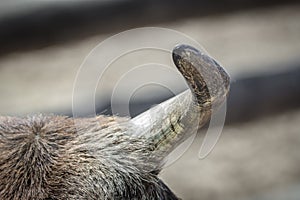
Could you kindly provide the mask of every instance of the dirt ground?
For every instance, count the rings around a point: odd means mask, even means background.
[[[285,200],[294,199],[292,195],[299,194],[300,174],[300,156],[299,152],[300,142],[300,110],[296,110],[259,120],[225,127],[219,141],[209,156],[202,160],[198,159],[198,154],[203,136],[199,136],[194,142],[190,149],[175,163],[163,171],[162,177],[177,194],[185,199],[205,200],[260,199],[268,199],[268,196],[273,195],[274,199],[281,197],[285,197],[280,199]]]
[[[233,83],[236,78],[258,73],[272,73],[279,71],[286,70],[291,62],[299,62],[300,50],[300,19],[299,6],[287,6],[283,7],[276,7],[269,9],[261,9],[244,12],[236,12],[223,16],[185,19],[166,24],[157,24],[157,27],[161,27],[170,28],[181,32],[191,37],[200,43],[209,53],[225,66],[231,76]],[[12,53],[4,57],[0,57],[0,91],[1,95],[0,114],[15,114],[20,115],[33,112],[40,112],[67,111],[71,111],[73,86],[76,75],[79,68],[84,59],[93,48],[102,41],[116,33],[112,33],[109,35],[101,35],[84,39],[79,41],[21,53]],[[117,78],[111,75],[107,84],[105,91],[98,91],[104,96],[110,96],[110,92]],[[170,80],[169,83],[179,87],[174,80]],[[155,77],[157,75],[149,72],[149,76]]]

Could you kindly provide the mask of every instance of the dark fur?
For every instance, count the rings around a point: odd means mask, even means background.
[[[135,138],[125,133],[128,129],[126,119],[100,116],[96,118],[76,119],[59,116],[50,116],[36,115],[26,118],[0,117],[0,198],[9,200],[18,199],[26,200],[33,199],[135,199],[164,199],[169,200],[178,199],[170,190],[157,176],[159,169],[155,160],[148,159],[151,145],[141,138]]]

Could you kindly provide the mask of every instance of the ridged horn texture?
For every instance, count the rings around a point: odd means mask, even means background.
[[[146,137],[146,140],[152,148],[152,157],[161,161],[173,150],[180,144],[208,122],[213,111],[219,108],[225,100],[229,91],[230,80],[229,76],[226,72],[214,59],[202,52],[188,45],[179,45],[173,49],[172,55],[174,63],[187,82],[189,89],[178,95],[156,106],[134,118],[131,120],[137,129],[136,133],[141,134],[141,137]]]
[[[163,159],[178,145],[208,121],[213,110],[219,107],[225,99],[229,89],[229,76],[212,58],[189,46],[181,45],[173,49],[173,61],[186,80],[191,89],[151,109],[131,120],[114,116],[99,116],[91,118],[70,118],[65,116],[47,115],[36,115],[24,117],[0,117],[0,199],[11,200],[50,200],[76,200],[80,199],[103,200],[119,200],[123,199],[144,200],[178,200],[176,196],[157,176],[163,163]]]

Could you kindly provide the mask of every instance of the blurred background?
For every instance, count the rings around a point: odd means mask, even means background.
[[[220,0],[216,1],[200,0],[167,0],[163,1],[153,0],[110,0],[90,1],[70,0],[66,1],[46,0],[2,0],[0,6],[0,115],[22,115],[34,113],[52,113],[72,115],[72,100],[73,84],[78,70],[84,59],[97,44],[115,34],[133,28],[148,26],[168,28],[179,31],[193,38],[202,45],[207,52],[223,64],[231,76],[232,81],[225,126],[220,140],[210,155],[203,160],[198,160],[198,153],[204,134],[199,134],[193,144],[181,158],[162,172],[161,177],[174,192],[183,199],[220,200],[300,200],[300,43],[300,5],[297,1],[239,0]],[[156,92],[145,92],[131,104],[133,116],[170,97],[170,92],[156,88]],[[98,113],[110,113],[111,84],[107,82],[107,88],[101,91],[101,95],[107,98],[97,98],[96,107]],[[168,77],[172,83],[176,85],[175,79]],[[154,72],[144,76],[157,76]],[[177,88],[185,88],[181,84]],[[85,98],[83,93],[81,99]]]

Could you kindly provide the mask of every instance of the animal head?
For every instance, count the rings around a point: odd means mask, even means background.
[[[186,45],[182,45],[174,48],[172,56],[176,66],[186,80],[190,89],[137,116],[132,119],[122,118],[114,116],[98,116],[94,118],[71,118],[63,116],[49,115],[35,115],[21,118],[17,117],[0,117],[0,199],[26,200],[35,199],[178,199],[172,192],[157,176],[162,168],[166,156],[189,136],[191,132],[204,125],[210,118],[212,111],[220,106],[225,100],[229,90],[229,76],[215,60],[194,48]],[[162,108],[165,112],[160,112]]]

